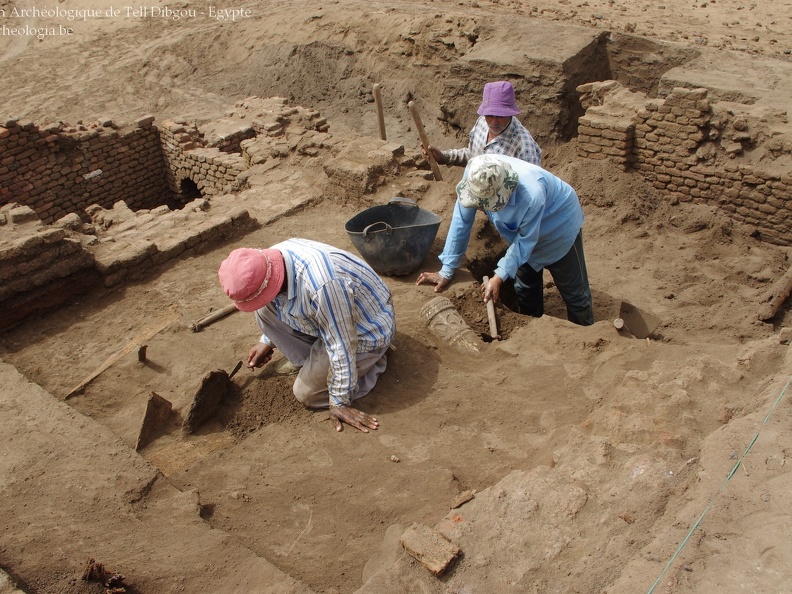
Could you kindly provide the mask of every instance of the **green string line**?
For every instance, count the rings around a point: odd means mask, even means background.
[[[681,552],[692,535],[699,526],[705,515],[717,497],[743,462],[746,456],[758,439],[761,426],[760,427],[744,451],[741,457],[736,463],[710,501],[704,509],[699,517],[693,525],[650,589],[648,590],[647,594],[652,594],[671,565]],[[761,425],[765,425],[786,392],[792,380],[792,376],[790,378],[765,417]]]

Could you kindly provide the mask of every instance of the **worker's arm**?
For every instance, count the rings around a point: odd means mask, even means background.
[[[500,299],[500,290],[503,282],[502,278],[496,274],[489,278],[487,283],[482,283],[481,290],[482,297],[485,303],[489,302],[491,300],[495,303],[499,303]]]
[[[354,291],[348,282],[337,277],[319,288],[313,298],[313,302],[320,338],[323,342],[330,362],[330,371],[328,380],[329,406],[349,406],[351,393],[357,385],[358,378],[357,373],[357,321],[354,304]]]
[[[436,292],[440,292],[450,283],[450,279],[442,276],[438,273],[430,272],[421,272],[416,281],[416,285],[428,284],[435,286],[434,291]]]
[[[426,147],[422,144],[420,144],[420,149],[423,157],[428,161],[430,153],[438,164],[446,164],[446,159],[442,153],[444,152],[430,144]]]
[[[455,270],[461,263],[469,243],[471,230],[475,219],[476,209],[472,208],[462,207],[457,199],[443,252],[438,256],[443,265],[440,271],[436,273],[428,272],[422,272],[416,281],[416,285],[431,284],[435,285],[435,292],[439,292],[450,283]]]

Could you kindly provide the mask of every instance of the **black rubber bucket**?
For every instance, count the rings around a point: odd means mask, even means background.
[[[357,214],[345,224],[345,229],[356,248],[367,263],[377,272],[384,275],[401,276],[410,274],[419,267],[432,245],[438,231],[441,219],[437,214],[420,208],[413,200],[400,197],[392,198],[387,204],[372,207]]]

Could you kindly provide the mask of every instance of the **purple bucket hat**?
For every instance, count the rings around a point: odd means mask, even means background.
[[[482,102],[477,111],[478,115],[483,116],[494,116],[501,117],[514,116],[521,113],[516,104],[514,88],[510,82],[506,81],[489,82],[484,85]]]

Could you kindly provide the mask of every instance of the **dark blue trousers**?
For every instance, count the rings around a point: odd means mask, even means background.
[[[567,254],[547,268],[566,305],[568,320],[579,325],[590,325],[594,323],[592,300],[583,250],[582,231],[580,231]],[[544,314],[543,291],[543,269],[536,271],[526,263],[518,268],[514,284],[521,313],[535,317],[540,317]]]

